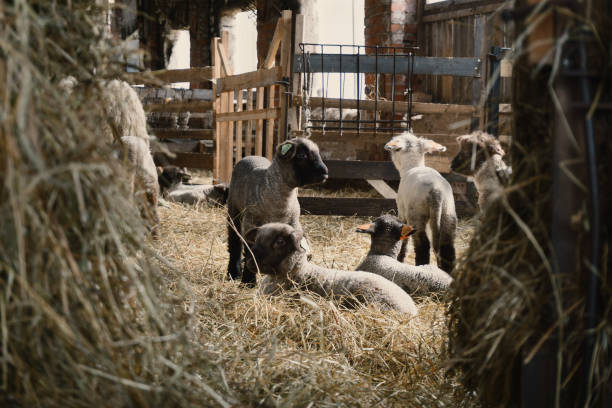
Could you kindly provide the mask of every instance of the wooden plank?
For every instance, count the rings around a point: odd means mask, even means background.
[[[218,114],[216,120],[219,122],[229,121],[246,120],[269,119],[278,119],[280,112],[278,108],[269,108],[265,109],[260,109],[248,111],[239,112],[223,113]]]
[[[222,134],[222,123],[216,123],[216,116],[223,110],[222,97],[218,98],[214,98],[214,107],[213,118],[215,121],[215,153],[213,159],[213,180],[218,181],[223,181],[222,169],[220,165],[220,159],[222,156],[223,151]],[[211,57],[211,61],[213,69],[213,95],[216,95],[216,83],[221,74],[220,64],[218,52],[218,44],[220,38],[216,37],[212,39],[211,50],[212,48]]]
[[[500,4],[503,2],[500,0],[444,0],[446,1],[427,4],[425,6],[425,14],[431,14],[438,13],[442,11],[455,10],[466,8],[481,8],[487,5],[492,3],[496,3]]]
[[[243,120],[237,120],[235,127],[236,131],[235,152],[235,160],[236,164],[242,157],[243,139]],[[242,113],[243,99],[243,93],[241,89],[240,91],[236,92],[236,113]]]
[[[280,43],[282,39],[284,29],[285,29],[282,18],[279,18],[277,22],[273,36],[272,40],[269,46],[268,52],[264,61],[262,68],[270,68],[274,66],[276,61],[276,56]]]
[[[254,88],[262,86],[268,86],[273,84],[281,78],[281,67],[274,67],[269,69],[262,69],[246,73],[231,76],[219,79],[217,82],[217,94],[232,90],[236,90]]]
[[[280,62],[281,76],[288,81],[290,80],[291,70],[291,28],[290,30],[291,24],[292,14],[291,10],[283,10],[281,19],[284,27],[282,39],[280,47]],[[280,85],[278,88],[279,90],[279,105],[280,111],[278,123],[278,130],[276,134],[274,146],[278,145],[286,136],[286,120],[288,112],[288,103],[286,99],[286,92],[290,92],[289,86]]]
[[[274,145],[274,130],[275,120],[272,118],[268,118],[266,121],[266,142],[265,157],[272,161],[274,155],[273,151]],[[274,106],[275,86],[270,86],[267,88],[268,106],[270,107]]]
[[[343,198],[321,197],[297,197],[300,204],[301,214],[317,215],[366,216],[379,216],[386,213],[397,210],[396,200],[392,199],[378,198]]]
[[[483,128],[484,124],[484,108],[483,110],[484,93],[485,89],[484,84],[485,75],[480,75],[480,78],[474,80],[472,86],[473,90],[472,103],[476,109],[476,114],[473,118],[471,126],[472,131]],[[484,61],[486,54],[484,37],[485,23],[485,16],[481,15],[474,16],[474,54],[482,61]]]
[[[293,36],[294,36],[291,55],[295,55],[299,49],[299,44],[304,42],[304,15],[300,14],[296,14],[293,29]],[[291,103],[289,117],[289,128],[293,130],[299,130],[301,125],[301,109],[298,109],[297,106]],[[290,74],[293,73],[292,78],[292,89],[293,95],[299,95],[301,88],[301,76],[299,73],[295,73],[293,66],[294,62],[290,55]]]
[[[225,76],[233,76],[233,68],[230,61],[228,54],[229,36],[229,31],[224,31],[220,34],[222,35],[222,39],[220,43],[218,43],[218,49],[221,65],[225,73],[224,77]]]
[[[234,121],[226,121],[221,123],[227,123],[227,134],[226,138],[227,142],[227,147],[225,159],[225,166],[227,177],[226,181],[229,182],[231,178],[231,174],[233,170],[234,162],[233,163],[234,149],[235,144],[234,139]],[[234,110],[234,91],[228,92],[227,103],[227,111],[230,115]]]
[[[179,139],[210,140],[214,140],[214,135],[215,131],[212,129],[183,129],[161,128],[154,128],[150,131],[159,139],[166,139],[170,138]]]
[[[255,148],[255,155],[259,156],[263,156],[263,119],[258,119],[256,125]],[[256,102],[257,108],[263,110],[264,108],[264,93],[266,88],[260,86],[257,90],[257,97]]]
[[[511,60],[506,59],[502,59],[500,62],[500,76],[503,78],[507,78],[512,77],[512,73],[513,65]]]
[[[442,47],[442,55],[445,57],[453,57],[453,40],[455,23],[454,25],[451,21],[449,24],[443,24]],[[441,102],[447,103],[452,101],[452,94],[453,76],[445,76],[441,78],[442,84],[442,98]]]
[[[172,101],[167,103],[143,104],[144,110],[147,112],[187,112],[185,111],[194,112],[209,112],[213,107],[213,101]]]
[[[203,169],[209,170],[213,169],[213,154],[197,153],[187,153],[177,152],[175,158],[169,159],[172,164],[176,166],[183,167]]]
[[[479,14],[489,14],[508,6],[503,2],[501,3],[491,4],[476,6],[455,10],[439,12],[441,11],[425,11],[422,19],[423,23],[429,23],[461,18]]]
[[[448,75],[474,77],[480,74],[478,58],[464,57],[449,58],[445,57],[431,57],[415,56],[414,61],[414,74],[443,75]],[[359,57],[359,73],[376,73],[376,60],[374,55],[360,55],[342,54],[342,68],[340,72],[340,54],[323,54],[323,63],[321,59],[321,54],[310,54],[310,72],[357,73],[357,61]],[[378,73],[383,74],[393,74],[393,56],[385,55],[378,55]],[[408,72],[409,57],[397,53],[396,60],[396,73],[403,73]],[[302,54],[295,54],[293,62],[293,72],[304,72]]]
[[[245,140],[245,156],[248,156],[252,154],[253,128],[253,120],[247,120]],[[247,90],[246,111],[253,111],[253,89],[251,88]]]
[[[474,106],[469,105],[451,104],[423,103],[419,102],[412,102],[412,114],[440,114],[444,113],[463,114],[472,114],[476,111]],[[377,107],[380,112],[391,112],[393,109],[393,101],[379,101]],[[357,109],[357,100],[353,99],[342,99],[342,105],[343,109]],[[339,108],[340,104],[340,99],[332,98],[325,98],[325,108]],[[375,106],[375,101],[369,100],[360,100],[360,109],[367,110],[374,110]],[[395,112],[406,112],[408,108],[408,102],[395,101]],[[322,107],[322,97],[310,97],[309,101],[310,107]],[[302,98],[299,96],[293,96],[293,105],[302,106]]]
[[[397,192],[390,187],[384,180],[375,180],[367,179],[366,181],[380,194],[385,198],[390,199],[397,199]]]
[[[124,73],[122,77],[128,82],[132,84],[139,84],[162,85],[175,82],[210,81],[213,77],[213,67],[193,67],[195,68],[166,70],[166,69],[146,72]]]

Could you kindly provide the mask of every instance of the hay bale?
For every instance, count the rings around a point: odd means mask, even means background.
[[[0,113],[0,289],[0,406],[148,406],[229,405],[221,395],[221,380],[203,354],[190,344],[189,308],[180,287],[170,294],[145,239],[146,230],[131,199],[122,166],[111,158],[110,149],[98,135],[99,124],[104,118],[95,76],[116,75],[113,71],[98,12],[89,0],[67,2],[8,2],[0,6],[3,23],[0,30]],[[73,74],[84,86],[70,96],[57,87],[59,80]]]

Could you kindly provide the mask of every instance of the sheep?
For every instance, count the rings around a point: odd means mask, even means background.
[[[307,258],[308,247],[302,231],[287,224],[279,223],[268,223],[250,230],[244,235],[255,256],[248,259],[249,268],[254,268],[256,263],[264,277],[261,283],[261,292],[270,295],[277,294],[281,291],[294,288],[311,291],[321,296],[338,301],[348,306],[353,306],[355,299],[361,303],[376,303],[387,309],[392,309],[413,316],[417,314],[417,309],[411,297],[394,283],[378,275],[368,272],[354,272],[329,269],[310,263]]]
[[[416,232],[411,226],[404,224],[395,216],[388,214],[377,218],[371,223],[358,226],[356,232],[371,234],[371,247],[366,257],[355,270],[372,272],[382,276],[395,283],[411,295],[423,296],[447,291],[453,280],[447,273],[433,265],[426,265],[414,266],[399,262],[397,258],[403,241]]]
[[[101,130],[102,136],[109,144],[125,136],[132,136],[142,138],[146,143],[148,149],[149,147],[149,136],[147,130],[146,116],[141,102],[136,92],[127,82],[115,79],[101,82],[101,98],[107,120],[101,123]]]
[[[215,185],[205,184],[187,184],[191,179],[191,174],[184,168],[171,165],[163,167],[158,166],[157,170],[161,196],[171,201],[194,205],[203,204],[223,206],[226,203],[229,190],[227,184],[221,183]]]
[[[142,138],[134,136],[124,136],[119,139],[122,149],[122,156],[126,163],[131,168],[131,174],[130,187],[135,197],[137,197],[136,202],[140,203],[140,208],[143,218],[148,219],[152,222],[153,237],[157,236],[157,227],[159,220],[157,209],[159,190],[158,177],[157,170],[154,164],[152,156],[149,150],[149,146],[146,140]],[[142,193],[144,193],[144,200],[139,198]]]
[[[325,181],[328,177],[328,170],[321,158],[317,145],[308,139],[293,138],[278,145],[272,162],[263,157],[251,156],[242,159],[235,165],[230,183],[227,205],[228,211],[228,249],[229,255],[228,274],[230,278],[237,279],[241,274],[242,242],[238,234],[242,234],[254,227],[270,222],[283,222],[301,230],[299,219],[300,209],[297,197],[297,188],[303,186]],[[242,283],[255,284],[255,273],[247,268],[242,275]]]
[[[430,140],[418,137],[408,131],[394,137],[385,145],[385,149],[391,152],[392,160],[400,175],[400,182],[397,199],[398,213],[400,220],[414,227],[417,231],[413,236],[417,266],[429,264],[430,244],[426,231],[426,226],[429,221],[432,235],[433,248],[437,258],[438,267],[447,272],[452,270],[455,259],[454,239],[456,231],[457,219],[452,188],[448,182],[435,170],[424,165],[424,154],[429,153],[446,151],[446,147]],[[406,240],[404,241],[398,259],[402,262],[405,255]]]
[[[494,136],[480,131],[477,131],[467,135],[459,136],[457,140],[460,146],[460,150],[451,162],[451,170],[466,176],[473,176],[474,182],[479,195],[478,202],[481,212],[485,209],[494,201],[498,198],[503,190],[503,186],[508,180],[511,171],[511,167],[507,166],[503,159],[505,153],[499,142]]]

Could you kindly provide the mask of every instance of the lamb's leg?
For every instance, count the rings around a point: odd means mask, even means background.
[[[430,243],[425,230],[421,229],[416,232],[413,236],[413,240],[415,249],[415,262],[416,266],[429,264],[430,256]]]
[[[241,273],[242,243],[240,236],[238,235],[240,231],[240,220],[239,215],[235,212],[228,210],[228,250],[229,254],[228,275],[232,280],[238,279]]]
[[[243,267],[242,272],[242,280],[241,278],[242,283],[250,287],[254,287],[256,283],[256,270],[251,270],[247,265],[248,260],[252,257],[251,253],[248,248],[245,248],[245,255]]]
[[[441,269],[450,274],[454,266],[455,258],[454,237],[455,239],[456,225],[457,222],[455,217],[451,217],[451,219],[447,219],[441,227],[440,234],[440,249],[438,257],[438,265]]]

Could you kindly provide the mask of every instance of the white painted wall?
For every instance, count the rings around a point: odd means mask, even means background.
[[[252,12],[239,12],[232,16],[223,16],[221,19],[221,31],[225,30],[229,30],[229,58],[234,70],[234,74],[238,74],[257,70],[257,40],[256,17]]]
[[[179,69],[190,68],[190,36],[188,30],[170,30],[167,39],[169,39],[174,43],[170,57],[166,69]],[[190,84],[189,82],[180,82],[171,84],[171,88],[189,88]]]

